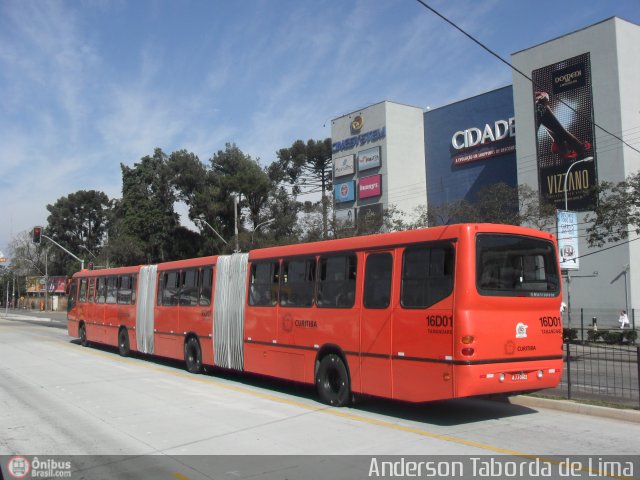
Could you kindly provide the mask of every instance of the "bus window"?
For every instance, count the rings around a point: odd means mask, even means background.
[[[213,282],[213,267],[205,267],[201,272],[200,279],[201,277],[201,285],[199,297],[199,306],[207,306],[211,305],[212,290]]]
[[[132,296],[133,292],[132,287],[132,277],[129,275],[125,275],[120,277],[120,287],[117,294],[117,304],[132,304]]]
[[[88,279],[86,278],[82,278],[80,282],[80,289],[78,297],[78,302],[81,303],[85,303],[87,300],[87,295]]]
[[[96,303],[101,303],[101,304],[105,303],[106,297],[106,278],[104,277],[99,277],[96,281]]]
[[[117,287],[118,277],[114,276],[106,277],[106,304],[115,304],[117,299],[118,285]]]
[[[355,255],[345,255],[347,256],[324,257],[319,260],[319,272],[317,298],[317,306],[321,308],[349,308],[353,307],[355,301],[356,269],[357,263]]]
[[[133,275],[132,278],[132,289],[131,304],[135,304],[136,303],[136,299],[137,279],[137,275]]]
[[[288,307],[311,307],[314,301],[315,271],[315,259],[303,259],[299,260],[283,261],[282,268],[282,280],[280,292],[280,305]]]
[[[365,308],[374,309],[385,309],[390,305],[392,277],[392,265],[393,261],[391,253],[380,253],[378,254],[372,254],[368,256],[366,262],[364,290],[364,304]]]
[[[177,271],[170,272],[163,272],[163,280],[161,301],[163,306],[174,306],[178,305],[179,293],[179,276]]]
[[[195,268],[191,268],[182,272],[182,287],[180,291],[179,304],[182,306],[197,306],[199,298],[198,291],[198,278],[199,270]]]
[[[89,280],[88,293],[88,302],[93,303],[95,299],[95,287],[96,279],[94,278],[90,278]]]
[[[453,288],[454,260],[454,251],[452,246],[422,246],[410,247],[405,250],[403,258],[403,265],[401,295],[401,305],[406,308],[426,308],[442,300],[451,294]]]
[[[74,307],[76,303],[77,287],[77,282],[74,278],[68,285],[68,294],[67,311],[70,312]]]
[[[482,234],[477,236],[476,245],[476,279],[478,292],[482,295],[505,296],[556,296],[559,292],[559,279],[556,263],[556,258],[554,245],[548,241],[521,236],[489,234]]]
[[[279,266],[279,262],[270,262],[266,263],[255,263],[251,265],[250,285],[249,296],[249,305],[254,306],[275,306],[277,302],[278,290]]]

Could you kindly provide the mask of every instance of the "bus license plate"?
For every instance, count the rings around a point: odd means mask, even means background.
[[[511,379],[513,381],[519,381],[526,380],[528,379],[528,375],[525,373],[519,373],[517,374],[512,374]]]

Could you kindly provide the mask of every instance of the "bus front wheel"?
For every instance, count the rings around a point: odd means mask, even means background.
[[[186,341],[184,348],[185,364],[186,362],[187,371],[194,374],[198,374],[202,372],[202,359],[200,346],[198,341],[195,337],[191,337]]]
[[[327,354],[320,362],[317,370],[316,379],[316,384],[319,396],[322,401],[327,404],[338,407],[348,406],[350,399],[350,383],[347,369],[345,364],[341,357],[335,354]]]

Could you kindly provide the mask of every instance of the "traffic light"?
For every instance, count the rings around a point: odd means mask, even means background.
[[[42,232],[42,228],[40,227],[34,227],[32,233],[32,239],[34,244],[40,244],[41,242]]]

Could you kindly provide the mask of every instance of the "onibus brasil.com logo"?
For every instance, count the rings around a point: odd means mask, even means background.
[[[23,456],[15,456],[10,458],[7,464],[7,470],[11,477],[16,479],[33,478],[71,478],[71,462],[52,459],[40,459],[34,456],[31,461],[27,458]]]

